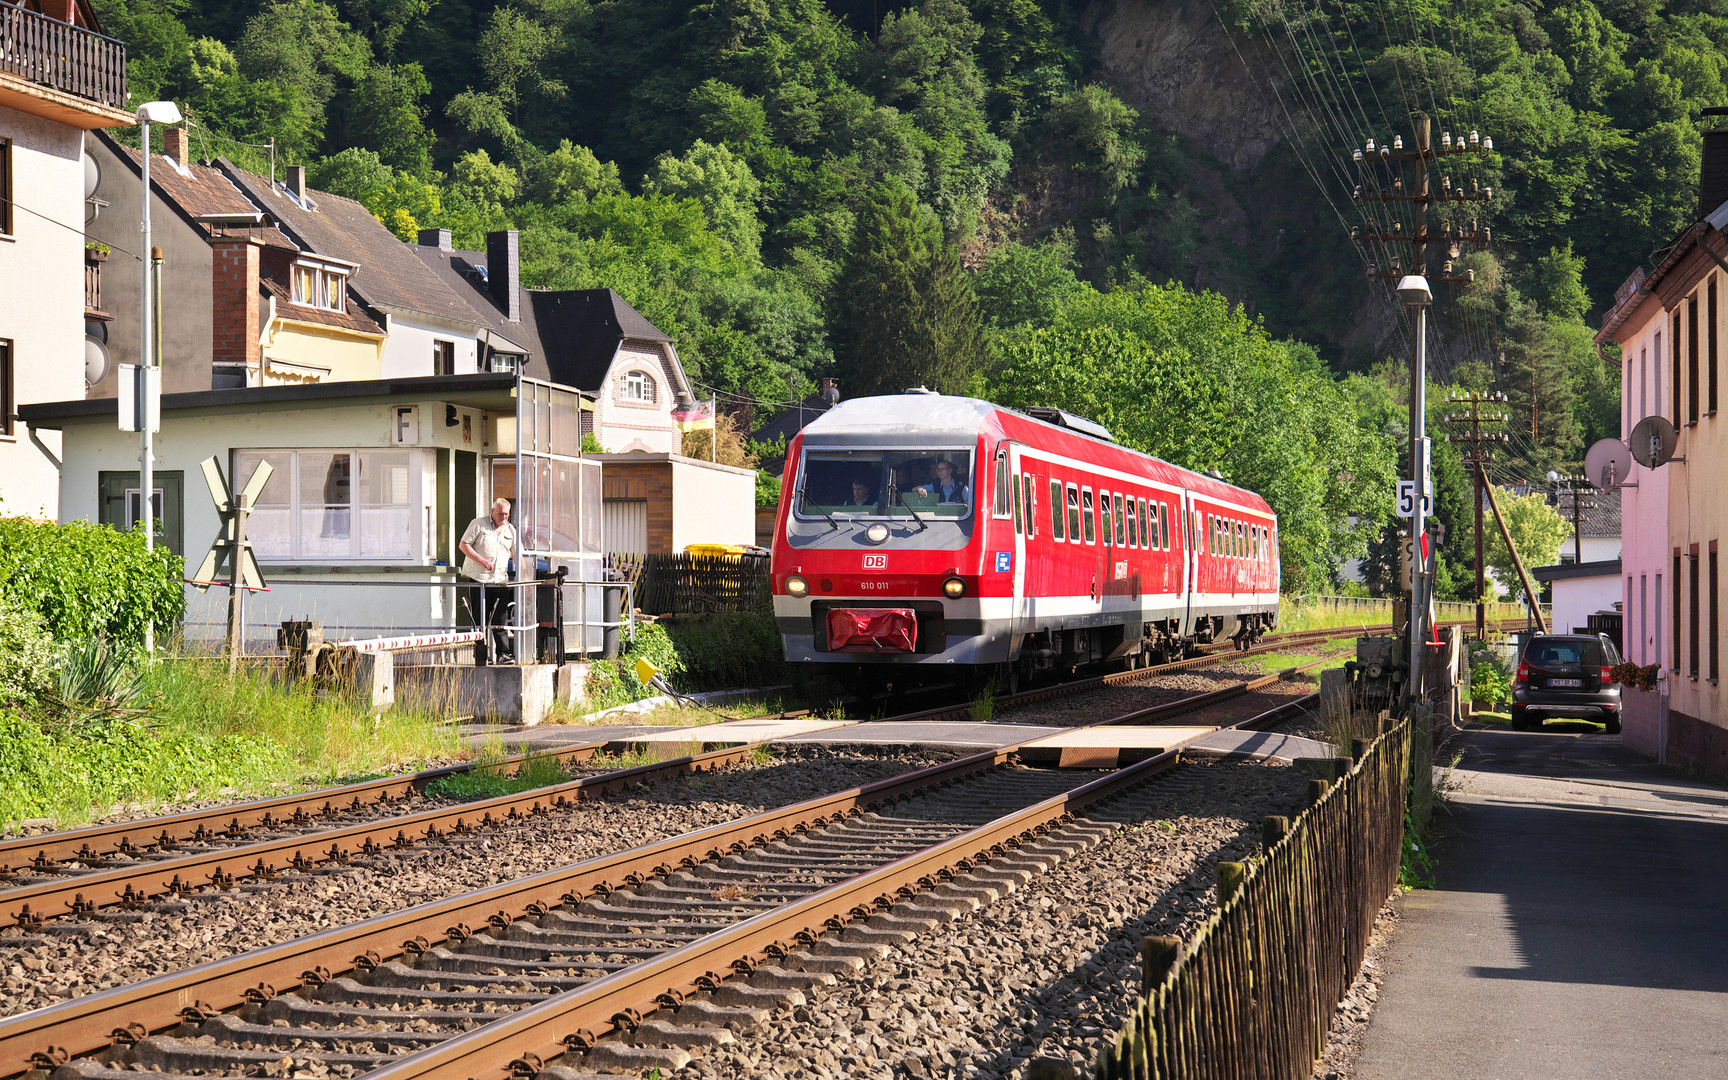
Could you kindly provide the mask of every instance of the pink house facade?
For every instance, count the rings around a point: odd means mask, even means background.
[[[1643,666],[1655,663],[1665,655],[1668,530],[1668,469],[1647,469],[1634,463],[1629,476],[1617,495],[1621,500],[1621,566],[1625,659]],[[1598,345],[1612,341],[1620,346],[1622,365],[1621,438],[1626,440],[1637,423],[1646,416],[1664,413],[1663,402],[1667,401],[1666,324],[1662,303],[1647,288],[1641,267],[1623,284],[1597,338]],[[1665,687],[1652,691],[1624,690],[1623,740],[1629,749],[1662,759],[1663,721],[1661,694]]]
[[[1728,209],[1728,129],[1705,132],[1696,220],[1679,235],[1648,278],[1636,275],[1622,287],[1596,341],[1621,344],[1623,368],[1623,435],[1645,416],[1663,415],[1679,433],[1676,458],[1655,470],[1633,467],[1632,488],[1623,491],[1623,571],[1628,655],[1639,664],[1659,664],[1663,676],[1655,692],[1626,694],[1625,744],[1670,764],[1728,777],[1728,706],[1721,683],[1723,585],[1718,545],[1728,530],[1728,416],[1720,408],[1728,399],[1728,357]]]

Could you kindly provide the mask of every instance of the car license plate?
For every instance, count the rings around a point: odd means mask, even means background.
[[[1578,679],[1554,678],[1549,680],[1549,686],[1556,688],[1582,688],[1582,680]]]

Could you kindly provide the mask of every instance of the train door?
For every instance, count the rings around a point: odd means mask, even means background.
[[[1184,489],[1180,497],[1179,510],[1183,544],[1181,550],[1182,563],[1181,582],[1185,602],[1182,627],[1184,634],[1193,625],[1194,613],[1194,598],[1199,586],[1199,557],[1200,537],[1196,519],[1198,515],[1192,493]]]
[[[1027,594],[1027,575],[1028,539],[1033,531],[1035,518],[1032,494],[1037,487],[1023,471],[1025,467],[1018,445],[1009,444],[1005,466],[1009,478],[1014,522],[1013,547],[1011,558],[1013,613],[1015,641],[1019,641],[1032,625],[1032,610]]]

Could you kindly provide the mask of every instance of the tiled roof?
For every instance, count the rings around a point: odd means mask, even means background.
[[[166,198],[191,218],[230,214],[240,216],[260,214],[260,210],[219,169],[194,163],[187,165],[184,175],[167,157],[157,155],[152,159],[151,180]],[[260,227],[242,230],[227,228],[220,230],[229,235],[245,234],[267,246],[290,251],[300,250],[296,244],[276,228],[267,224]],[[126,160],[135,171],[140,171],[140,151],[120,144],[105,132],[98,130],[95,134]],[[210,225],[196,223],[208,235],[218,230]]]
[[[278,221],[282,229],[307,250],[358,264],[361,269],[349,278],[349,286],[365,303],[421,313],[474,325],[485,325],[484,319],[464,297],[449,287],[359,203],[327,192],[307,191],[316,209],[303,208],[283,187],[220,159],[221,170],[262,209]]]
[[[1586,538],[1621,537],[1621,499],[1614,494],[1598,491],[1592,488],[1584,497],[1585,501],[1579,510],[1579,533]],[[1570,522],[1572,518],[1572,500],[1569,494],[1562,494],[1554,503],[1564,519]]]
[[[475,268],[486,265],[486,255],[478,252],[440,249],[432,246],[408,244],[408,248],[428,269],[469,302],[483,325],[529,352],[529,359],[524,373],[532,377],[546,379],[550,377],[528,293],[523,291],[522,318],[519,322],[507,321],[489,293],[473,274]]]
[[[561,291],[530,291],[524,295],[524,307],[531,307],[552,380],[586,390],[596,390],[601,386],[619,345],[625,338],[670,344],[671,340],[610,288]]]

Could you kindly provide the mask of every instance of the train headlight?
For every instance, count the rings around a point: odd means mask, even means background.
[[[866,540],[873,544],[880,544],[888,540],[889,530],[885,524],[879,523],[870,526],[865,535]]]
[[[944,581],[942,588],[945,596],[950,599],[960,599],[965,595],[966,589],[965,582],[957,577],[950,577]]]
[[[799,575],[791,575],[786,579],[785,587],[788,594],[796,598],[801,598],[807,595],[809,590],[808,581]]]

